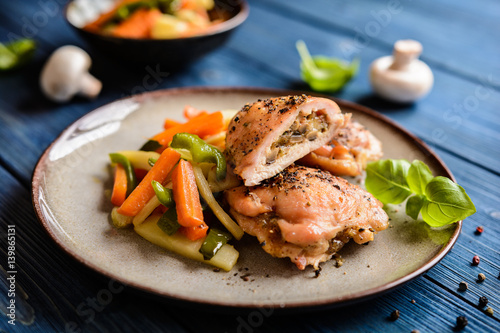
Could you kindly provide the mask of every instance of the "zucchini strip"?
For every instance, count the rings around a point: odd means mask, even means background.
[[[215,215],[226,228],[235,238],[235,239],[240,240],[244,233],[240,226],[235,222],[232,219],[222,208],[215,199],[208,183],[204,176],[202,171],[200,167],[196,165],[193,165],[194,172],[197,185],[200,193],[203,198],[210,207]]]
[[[148,161],[151,157],[154,161],[158,159],[160,155],[156,152],[152,151],[120,151],[116,152],[126,157],[130,162],[134,168],[143,169],[148,171],[152,168]]]
[[[234,266],[239,256],[239,253],[232,245],[226,244],[220,248],[218,252],[209,260],[205,260],[199,250],[206,237],[195,241],[190,240],[178,232],[170,236],[165,233],[158,227],[157,223],[161,215],[152,215],[141,224],[135,225],[134,230],[141,236],[150,242],[161,247],[185,257],[198,261],[209,264],[229,272]]]
[[[144,222],[149,215],[161,204],[159,200],[155,194],[139,212],[133,219],[132,222],[135,226],[137,226]]]

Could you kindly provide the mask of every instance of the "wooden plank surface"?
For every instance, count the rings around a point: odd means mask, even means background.
[[[58,105],[47,101],[38,90],[38,74],[47,56],[57,47],[67,44],[87,46],[59,17],[62,7],[58,1],[6,1],[0,14],[0,41],[8,40],[13,33],[19,36],[26,32],[26,24],[43,11],[42,3],[55,5],[59,13],[35,29],[38,48],[35,60],[22,70],[0,75],[0,222],[2,230],[15,222],[17,237],[18,290],[23,289],[28,298],[19,300],[19,318],[30,324],[7,325],[6,320],[0,321],[0,328],[7,332],[161,332],[345,332],[409,332],[414,329],[424,332],[452,332],[458,315],[466,315],[469,321],[466,332],[498,332],[500,307],[500,231],[497,227],[500,219],[500,65],[499,19],[500,3],[494,0],[468,1],[399,1],[402,10],[391,15],[389,23],[360,48],[358,43],[360,29],[365,29],[389,10],[389,2],[324,0],[304,1],[250,0],[251,16],[224,47],[208,55],[183,72],[165,74],[153,89],[198,85],[223,86],[256,86],[307,89],[300,79],[298,54],[295,49],[295,40],[304,39],[313,53],[348,58],[356,55],[362,60],[359,75],[335,96],[372,107],[402,124],[433,147],[474,201],[478,212],[465,221],[462,233],[456,245],[443,261],[423,276],[388,294],[369,301],[339,309],[286,315],[264,309],[235,314],[221,314],[174,305],[115,284],[71,259],[54,244],[37,221],[32,208],[29,192],[32,169],[42,152],[66,126],[91,110],[115,99],[146,90],[141,82],[152,68],[131,69],[90,52],[94,59],[93,74],[103,80],[104,88],[99,98],[93,101],[77,99],[66,105]],[[391,53],[393,41],[401,38],[415,38],[424,44],[422,59],[429,64],[435,74],[435,85],[429,96],[413,105],[396,105],[372,96],[367,75],[369,65],[375,58]],[[496,314],[489,318],[477,305],[480,296],[487,296]],[[91,302],[112,292],[112,300],[92,310]],[[387,318],[394,309],[401,310],[401,317],[393,322]],[[459,281],[466,281],[470,288],[463,293],[457,290]],[[471,257],[477,254],[482,258],[479,266],[470,266]],[[5,285],[1,284],[0,305],[6,301]],[[486,274],[486,280],[480,284],[476,280],[479,272]],[[5,237],[2,233],[2,256],[6,257]],[[473,233],[480,224],[486,230],[480,235]]]

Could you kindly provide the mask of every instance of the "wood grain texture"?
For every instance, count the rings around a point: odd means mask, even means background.
[[[409,332],[414,329],[424,332],[453,332],[457,315],[465,315],[469,321],[466,332],[498,332],[500,307],[500,232],[498,225],[500,218],[500,83],[499,2],[492,0],[399,1],[402,10],[392,15],[387,25],[360,46],[363,31],[388,10],[389,2],[324,0],[308,1],[250,0],[251,15],[225,46],[206,56],[181,73],[164,73],[156,66],[133,68],[89,51],[94,60],[92,73],[103,81],[104,89],[94,102],[78,98],[68,104],[58,105],[45,100],[38,87],[38,75],[45,60],[55,48],[67,44],[88,47],[69,27],[60,16],[62,5],[58,0],[38,1],[4,1],[0,15],[0,41],[6,41],[16,36],[31,35],[39,42],[35,59],[23,69],[0,75],[0,218],[2,259],[6,257],[5,225],[15,224],[20,319],[30,321],[32,308],[34,312],[33,324],[10,326],[2,316],[0,328],[7,332],[342,332]],[[461,236],[452,251],[436,266],[421,277],[386,295],[358,304],[337,309],[289,314],[272,313],[263,309],[240,313],[215,313],[208,309],[194,310],[184,304],[172,304],[116,284],[76,262],[56,246],[37,221],[32,208],[29,191],[32,171],[43,150],[71,123],[93,109],[118,98],[149,90],[193,85],[220,86],[254,86],[307,89],[300,79],[299,60],[294,44],[297,39],[305,40],[312,53],[347,58],[358,56],[361,60],[360,73],[343,90],[333,95],[374,108],[400,123],[426,141],[445,162],[476,204],[477,213],[464,222]],[[427,97],[413,105],[398,105],[386,102],[372,95],[367,74],[370,63],[378,57],[391,53],[393,41],[403,38],[415,38],[424,44],[422,59],[429,64],[435,74],[435,86]],[[496,314],[490,318],[477,305],[480,296],[487,296]],[[152,71],[161,73],[160,78],[147,88],[144,82]],[[2,278],[0,304],[7,302],[3,274]],[[394,309],[400,309],[401,317],[393,322],[388,319]],[[469,289],[463,293],[457,290],[459,281],[467,281]],[[480,266],[470,266],[473,255],[480,255]],[[480,284],[476,280],[479,272],[486,274],[486,280]],[[479,224],[486,230],[480,235],[473,233]],[[29,298],[24,300],[21,288]]]

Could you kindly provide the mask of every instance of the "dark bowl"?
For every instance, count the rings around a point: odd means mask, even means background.
[[[233,31],[247,19],[249,10],[246,0],[215,0],[215,7],[208,13],[212,19],[225,19],[222,23],[217,24],[210,32],[204,35],[174,39],[139,39],[121,38],[103,35],[87,31],[80,27],[96,18],[101,12],[96,6],[99,2],[88,0],[72,1],[66,6],[64,13],[65,18],[72,28],[76,30],[88,43],[91,48],[116,60],[122,62],[143,65],[154,65],[161,64],[163,69],[175,71],[219,47],[226,42]]]

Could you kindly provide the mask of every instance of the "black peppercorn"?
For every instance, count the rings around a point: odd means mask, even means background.
[[[399,310],[395,310],[391,313],[390,318],[393,321],[397,320],[400,316],[400,312]]]
[[[456,328],[460,330],[461,329],[465,328],[465,327],[468,323],[468,321],[466,317],[464,316],[458,316],[456,320]]]
[[[468,288],[468,284],[465,282],[463,281],[459,283],[459,287],[458,290],[461,291],[466,291]]]
[[[487,305],[488,304],[488,300],[486,296],[481,296],[479,299],[479,307],[481,307],[481,308]]]

